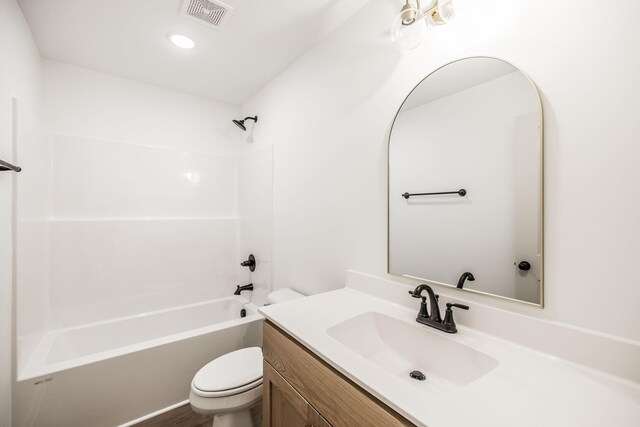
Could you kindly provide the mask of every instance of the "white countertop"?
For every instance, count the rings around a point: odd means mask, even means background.
[[[350,288],[339,290],[279,304],[260,308],[262,314],[340,372],[414,423],[430,427],[507,426],[512,427],[623,426],[640,427],[640,384],[626,380],[550,356],[459,325],[457,334],[447,334],[416,323],[417,303],[414,310]],[[400,377],[384,370],[366,358],[346,347],[327,333],[327,329],[353,317],[369,312],[380,313],[439,334],[487,354],[499,362],[498,366],[482,377],[467,385],[448,388],[429,386],[429,382],[417,382],[408,377]],[[425,348],[424,352],[437,352],[438,348]]]

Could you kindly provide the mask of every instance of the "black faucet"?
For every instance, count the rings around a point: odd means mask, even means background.
[[[253,291],[254,289],[254,285],[251,283],[248,284],[243,286],[238,285],[234,293],[234,295],[241,295],[241,292],[244,291]]]
[[[439,295],[435,294],[432,288],[425,284],[421,284],[412,291],[408,291],[410,295],[415,298],[422,298],[420,310],[416,318],[417,322],[437,329],[449,333],[457,333],[457,328],[453,316],[452,307],[460,308],[466,310],[470,309],[466,305],[451,303],[447,303],[447,308],[444,321],[441,317],[438,302]],[[431,314],[429,315],[426,305],[426,298],[421,295],[426,289],[429,299],[429,303]]]
[[[439,296],[434,293],[433,289],[429,286],[425,284],[421,284],[412,291],[408,292],[415,298],[420,298],[423,291],[426,290],[428,294],[429,300],[429,304],[431,311],[431,316],[425,309],[425,316],[420,316],[436,322],[442,322],[438,304],[438,300]],[[426,298],[422,297],[424,303]],[[421,314],[422,312],[422,306],[421,308]]]

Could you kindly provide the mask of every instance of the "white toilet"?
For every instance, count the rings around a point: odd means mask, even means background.
[[[213,427],[252,427],[260,424],[262,395],[263,359],[261,347],[250,347],[231,352],[211,361],[197,372],[192,381],[189,400],[193,410],[198,413],[214,416]],[[303,295],[287,288],[274,291],[268,295],[267,300],[271,304],[302,298]]]

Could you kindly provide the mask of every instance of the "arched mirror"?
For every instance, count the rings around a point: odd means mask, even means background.
[[[421,81],[406,98],[395,118],[389,139],[389,182],[388,269],[389,273],[452,286],[464,290],[484,293],[542,306],[543,296],[543,138],[541,101],[537,90],[527,75],[506,61],[488,57],[475,57],[458,60],[440,68]]]

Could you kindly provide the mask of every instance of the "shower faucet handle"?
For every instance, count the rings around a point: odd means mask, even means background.
[[[247,260],[244,261],[239,264],[244,267],[249,267],[249,268],[251,272],[255,271],[256,263],[256,262],[255,258],[253,254],[250,254]]]

